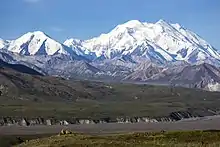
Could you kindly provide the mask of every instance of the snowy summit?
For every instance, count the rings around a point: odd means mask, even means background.
[[[220,57],[216,50],[208,43],[196,34],[178,24],[172,24],[167,22],[163,20],[159,20],[158,22],[154,23],[141,22],[137,20],[132,20],[117,26],[110,32],[106,34],[103,34],[98,37],[88,40],[78,42],[73,39],[67,40],[64,44],[68,46],[73,48],[74,51],[76,48],[78,53],[87,55],[90,54],[95,54],[97,58],[101,56],[109,59],[113,58],[117,56],[127,55],[136,56],[149,59],[156,58],[161,61],[170,61],[183,60],[191,63],[210,58],[220,59]]]
[[[215,62],[220,60],[220,56],[216,50],[206,41],[196,34],[178,24],[172,24],[160,19],[158,22],[154,23],[141,22],[137,20],[132,20],[117,26],[107,34],[102,34],[99,36],[88,40],[70,39],[66,40],[63,44],[56,41],[44,33],[39,31],[28,33],[15,40],[9,41],[0,40],[0,48],[4,49],[24,55],[50,55],[61,54],[73,56],[80,56],[92,60],[100,60],[118,58],[125,56],[131,60],[137,62],[144,60],[153,61],[164,64],[164,63],[176,61],[185,61],[189,63],[199,63],[205,61]]]

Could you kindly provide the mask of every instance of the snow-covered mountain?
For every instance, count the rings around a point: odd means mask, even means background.
[[[5,42],[7,41],[0,40],[0,48],[3,48],[8,50],[9,51],[21,54],[22,55],[46,55],[63,54],[67,55],[76,56],[76,54],[73,50],[58,42],[54,40],[44,33],[40,31],[37,31],[33,32],[29,32],[27,33],[15,40],[9,41]]]
[[[0,38],[0,49],[7,49],[10,42],[11,41],[4,40]]]
[[[91,58],[91,56],[95,58],[110,59],[124,55],[136,56],[150,60],[157,60],[157,62],[161,63],[179,60],[183,60],[191,63],[195,63],[199,61],[204,61],[208,59],[213,59],[220,60],[220,56],[216,50],[208,43],[199,36],[191,31],[185,28],[178,24],[172,24],[160,19],[157,23],[151,23],[141,22],[137,20],[133,20],[117,26],[110,32],[106,34],[103,34],[98,37],[88,40],[83,41],[81,40],[70,39],[65,41],[64,44],[68,46],[73,48],[79,55],[83,55]]]
[[[77,57],[83,57],[93,61],[111,59],[116,58],[120,58],[124,56],[128,57],[135,62],[139,63],[146,60],[161,64],[167,64],[168,62],[183,61],[194,64],[203,62],[207,62],[211,64],[220,64],[220,56],[216,49],[198,35],[178,24],[172,24],[160,19],[158,22],[154,23],[141,22],[137,20],[132,20],[117,26],[107,34],[102,34],[99,36],[88,40],[68,39],[63,44],[56,41],[44,33],[39,31],[31,32],[27,33],[15,40],[9,41],[0,40],[0,49],[6,49],[9,51],[18,53],[22,55],[49,55],[62,54]]]
[[[22,64],[31,68],[45,75],[61,76],[68,78],[83,78],[99,80],[113,80],[118,81],[122,80],[131,81],[166,83],[170,83],[178,74],[180,76],[175,79],[181,79],[179,83],[184,84],[184,78],[188,78],[187,72],[194,73],[198,73],[195,69],[200,68],[199,73],[205,71],[206,67],[210,67],[208,71],[212,71],[212,66],[217,67],[215,71],[220,67],[220,55],[216,49],[198,35],[178,24],[172,24],[163,20],[153,23],[141,22],[137,20],[133,20],[117,26],[110,32],[88,40],[70,39],[66,40],[64,43],[60,43],[42,32],[38,31],[27,33],[20,37],[14,40],[4,40],[0,39],[0,58],[5,62],[12,64]],[[213,77],[211,78],[207,77],[206,86],[198,87],[207,89],[207,85],[212,88],[216,89],[220,84],[219,80],[212,81]],[[215,73],[217,80],[220,75]],[[207,72],[211,76],[211,72]],[[201,65],[208,65],[206,66],[199,66]],[[198,74],[204,76],[208,75]]]

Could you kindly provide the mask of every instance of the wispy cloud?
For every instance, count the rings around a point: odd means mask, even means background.
[[[23,0],[24,2],[31,3],[36,3],[42,1],[40,0]]]
[[[63,32],[65,30],[62,28],[53,26],[54,27],[49,28],[53,31],[56,32]]]

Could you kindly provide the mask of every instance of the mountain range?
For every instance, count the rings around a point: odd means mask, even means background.
[[[198,35],[178,24],[172,24],[163,20],[153,23],[141,22],[137,20],[132,20],[122,24],[118,25],[110,32],[88,40],[82,40],[70,38],[63,43],[61,43],[53,39],[48,35],[41,31],[29,32],[14,40],[6,40],[0,39],[0,59],[10,64],[21,64],[29,67],[42,74],[57,76],[61,76],[67,78],[75,78],[101,80],[117,80],[136,82],[153,82],[170,84],[175,83],[181,86],[200,88],[208,90],[219,90],[215,87],[219,82],[219,77],[220,55],[216,49]],[[184,83],[189,76],[188,72],[195,75],[190,78],[191,83]],[[202,81],[203,85],[198,86]]]

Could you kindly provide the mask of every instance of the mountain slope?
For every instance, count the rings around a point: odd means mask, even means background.
[[[138,63],[142,62],[144,60],[165,65],[167,62],[184,61],[194,64],[206,61],[211,64],[220,64],[220,56],[216,49],[198,35],[178,24],[172,24],[160,19],[158,22],[154,23],[141,22],[137,20],[132,20],[117,26],[107,34],[101,34],[100,36],[87,40],[69,39],[64,42],[64,44],[58,42],[54,40],[47,35],[40,31],[30,32],[22,36],[15,40],[9,41],[0,40],[0,49],[4,49],[24,55],[49,55],[62,54],[71,56],[77,59],[101,60],[119,58],[123,56],[130,56],[132,60]]]
[[[23,56],[16,53],[11,52],[6,50],[0,50],[0,59],[7,63],[12,64],[16,64],[23,65],[32,69],[44,75],[48,75],[47,74],[44,69],[43,69],[36,63],[40,62],[43,63],[36,58],[37,57],[32,56]],[[31,59],[29,60],[28,60],[29,58]],[[30,58],[32,57],[34,58]]]
[[[84,119],[104,119],[104,118],[116,120],[116,118],[138,117],[157,118],[161,120],[172,118],[171,114],[178,120],[185,117],[184,114],[190,114],[190,116],[204,116],[208,114],[213,115],[218,113],[220,93],[176,87],[175,86],[173,91],[169,88],[171,87],[147,85],[142,85],[119,83],[109,83],[93,82],[78,80],[67,80],[60,78],[44,76],[35,76],[27,74],[21,74],[20,72],[0,69],[0,101],[1,105],[0,110],[0,116],[2,116],[1,123],[3,118],[13,119],[22,117],[22,118],[35,120],[40,117],[45,120],[52,118],[60,120],[66,120],[73,123],[75,118]],[[2,121],[8,124],[12,121],[8,120]],[[175,116],[180,114],[180,116],[176,117]]]
[[[22,55],[49,55],[62,54],[69,55],[76,58],[79,58],[73,50],[62,44],[52,39],[47,35],[42,32],[38,31],[34,31],[36,32],[29,32],[27,33],[15,40],[8,42],[8,47],[3,47],[9,51],[21,54]]]
[[[220,89],[219,85],[220,83],[220,69],[212,65],[206,63],[198,65],[190,66],[185,67],[181,72],[171,78],[171,82],[174,84],[175,84],[192,88],[199,88],[214,91],[219,91]],[[215,86],[217,87],[214,87]],[[215,89],[216,88],[218,89]]]
[[[112,59],[112,58],[124,55],[129,55],[142,57],[148,60],[158,60],[159,63],[174,61],[178,60],[182,60],[186,61],[190,63],[195,63],[199,61],[203,61],[209,58],[219,60],[220,56],[214,48],[208,43],[200,37],[194,33],[184,28],[178,24],[171,24],[162,20],[160,20],[154,24],[152,23],[141,22],[137,20],[133,20],[120,25],[119,25],[110,32],[99,36],[90,40],[80,41],[73,39],[67,40],[64,44],[75,49],[75,48],[80,49],[79,54],[83,54],[94,58],[94,54],[97,59],[102,56],[106,59]]]
[[[118,25],[110,32],[88,40],[68,39],[63,44],[54,40],[44,33],[39,31],[34,32],[30,32],[22,36],[15,40],[10,41],[0,40],[0,59],[6,62],[11,63],[22,64],[43,73],[55,76],[61,76],[67,78],[80,78],[82,77],[88,79],[94,78],[97,80],[101,79],[120,80],[138,80],[142,81],[155,80],[162,80],[165,82],[169,81],[173,77],[185,68],[187,64],[198,65],[205,63],[220,67],[220,56],[216,49],[199,36],[191,31],[178,24],[172,24],[162,20],[155,23],[151,23],[141,22],[137,20],[132,20],[122,24]],[[148,67],[148,63],[153,66]]]
[[[60,58],[60,55],[56,55],[58,56],[53,56],[50,58],[43,64],[42,69],[46,69],[46,70],[49,75],[53,75],[65,77],[72,78],[80,78],[91,77],[95,76],[96,73],[102,72],[101,70],[93,66],[87,62],[83,61],[73,60],[69,60],[68,57],[65,61],[62,56]]]
[[[177,86],[181,86],[191,88],[196,88],[211,91],[220,91],[220,70],[219,68],[212,65],[211,64],[203,63],[196,65],[191,65],[187,63],[181,62],[178,63],[178,64],[166,67],[162,71],[155,74],[146,80],[144,81],[157,84],[161,84]]]
[[[9,41],[6,41],[0,38],[0,49],[3,49],[8,47]]]
[[[170,84],[170,79],[177,74],[178,74],[186,67],[191,66],[190,64],[184,61],[176,61],[178,62],[171,63],[167,65],[159,72],[153,75],[148,79],[147,80],[147,81],[160,83],[163,84]]]
[[[21,55],[4,50],[0,50],[0,59],[1,59],[6,62],[12,64],[21,64],[29,67],[45,75],[59,76],[67,78],[80,78],[91,77],[95,76],[96,73],[103,73],[100,69],[95,67],[89,63],[88,63],[86,59],[82,61],[82,57],[81,60],[77,60],[71,56],[62,54],[57,54],[49,56],[47,55],[39,55],[29,56]]]
[[[115,57],[130,56],[132,60],[138,63],[142,62],[143,60],[161,64],[167,64],[167,62],[184,61],[194,64],[206,61],[211,64],[220,63],[220,56],[216,49],[199,36],[191,31],[178,24],[172,24],[160,19],[158,22],[154,23],[141,22],[137,20],[132,20],[117,26],[107,34],[102,34],[99,36],[88,40],[68,39],[62,44],[52,39],[47,35],[40,31],[30,32],[13,41],[8,41],[0,40],[0,49],[4,49],[24,55],[49,55],[62,54],[71,56],[79,59],[83,57],[90,60],[97,60],[114,59]]]
[[[7,69],[12,70],[19,72],[33,75],[42,75],[42,74],[36,71],[35,70],[23,65],[19,64],[9,64],[0,59],[0,69],[5,70],[5,69],[9,70]]]
[[[156,65],[149,62],[144,62],[146,63],[141,63],[138,67],[133,70],[135,71],[131,73],[131,74],[124,78],[124,80],[128,80],[133,81],[131,80],[138,81],[145,81],[152,77],[153,76],[161,72],[163,68],[160,67]]]

